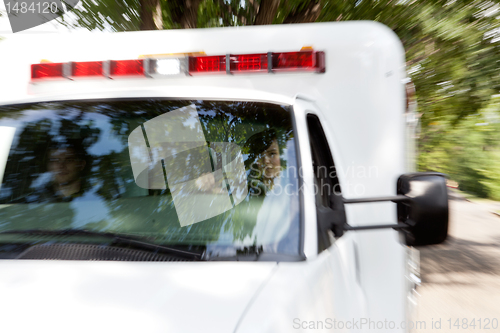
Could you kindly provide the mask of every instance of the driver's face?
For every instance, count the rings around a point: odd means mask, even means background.
[[[59,184],[68,184],[80,179],[80,172],[84,169],[85,165],[85,161],[78,158],[73,149],[69,148],[63,149],[51,150],[49,157],[48,169],[53,175],[55,181]]]

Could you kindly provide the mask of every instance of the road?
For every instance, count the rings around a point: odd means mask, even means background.
[[[429,332],[500,332],[500,217],[491,213],[494,208],[500,210],[500,204],[492,204],[469,202],[459,197],[454,197],[450,202],[450,219],[449,238],[444,244],[419,248],[421,261],[421,274],[422,284],[418,290],[420,297],[416,320],[425,322],[427,327],[413,330],[418,333]],[[495,317],[498,321],[498,328],[485,329],[484,324]],[[469,326],[474,317],[476,328]],[[435,327],[441,318],[441,330]],[[456,326],[458,318],[461,327]],[[479,329],[479,319],[481,319],[481,329]],[[432,329],[432,322],[436,323]]]

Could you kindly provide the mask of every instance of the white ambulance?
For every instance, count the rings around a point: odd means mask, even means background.
[[[410,245],[438,244],[446,239],[448,223],[448,202],[444,176],[436,173],[414,173],[413,148],[414,124],[406,103],[404,50],[396,35],[384,25],[371,22],[332,23],[100,34],[15,35],[0,43],[0,71],[4,73],[0,95],[0,331],[5,332],[330,332],[406,332],[410,330],[415,286],[418,282],[418,261]]]

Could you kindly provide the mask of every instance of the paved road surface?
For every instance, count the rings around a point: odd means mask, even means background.
[[[458,197],[450,201],[450,220],[449,239],[444,244],[420,248],[422,284],[418,290],[421,295],[416,320],[426,322],[426,329],[418,329],[413,331],[418,333],[429,332],[500,332],[500,217],[493,214],[489,210],[500,208],[485,204],[469,202]],[[496,318],[499,325],[497,329],[479,329],[478,321],[481,317],[483,326],[486,318]],[[475,318],[476,328],[462,326],[458,329],[455,325],[457,319],[463,324],[463,318],[467,318],[469,323]],[[436,322],[441,318],[441,329],[432,328],[432,321]],[[450,329],[448,319],[451,319],[452,326]]]

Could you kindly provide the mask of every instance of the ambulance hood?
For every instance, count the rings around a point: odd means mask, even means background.
[[[253,297],[274,272],[278,264],[271,262],[250,263],[234,262],[103,262],[3,260],[0,264],[0,292],[2,296],[0,332],[23,332],[48,331],[56,333],[99,332],[219,332],[233,332]]]

